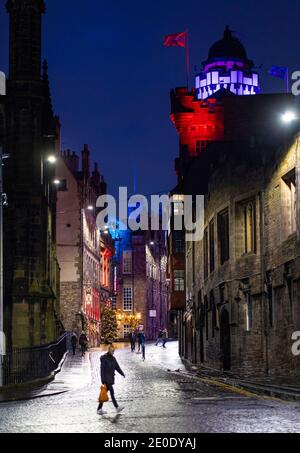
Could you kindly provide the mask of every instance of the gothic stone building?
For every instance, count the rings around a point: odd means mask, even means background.
[[[196,89],[191,92],[183,88],[172,91],[172,120],[180,136],[180,156],[176,163],[178,178],[177,193],[204,196],[204,207],[200,214],[205,222],[201,239],[195,242],[186,242],[185,253],[186,259],[185,304],[180,314],[180,355],[192,362],[218,369],[253,375],[276,374],[298,374],[300,370],[300,359],[292,354],[292,334],[300,328],[300,186],[300,138],[297,132],[297,124],[283,124],[281,114],[296,107],[292,95],[264,95],[259,93],[259,81],[241,43],[226,29],[224,37],[211,48],[203,73],[196,78]]]
[[[0,96],[0,102],[4,111],[5,123],[3,128],[3,116],[0,121],[2,132],[1,140],[5,150],[11,157],[5,161],[4,176],[4,189],[8,197],[8,205],[4,213],[4,288],[5,330],[8,346],[21,347],[45,344],[57,339],[61,330],[59,306],[59,270],[56,258],[55,236],[56,190],[52,183],[55,171],[47,159],[48,155],[56,152],[59,147],[59,123],[53,115],[46,62],[41,72],[41,22],[45,7],[43,0],[10,0],[5,4],[9,15],[9,72],[6,95]]]

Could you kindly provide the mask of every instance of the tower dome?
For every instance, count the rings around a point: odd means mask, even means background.
[[[209,51],[208,59],[211,60],[219,58],[234,58],[238,59],[247,60],[247,56],[246,51],[244,47],[238,38],[234,37],[231,30],[226,26],[223,39],[216,42],[212,45]]]
[[[254,65],[252,61],[248,59],[245,48],[238,38],[234,36],[231,30],[226,25],[223,38],[214,43],[209,50],[208,58],[203,64],[203,69],[201,73],[196,76],[196,91],[198,99],[206,99],[216,93],[222,94],[241,95],[254,95],[260,93],[259,74],[253,70]]]

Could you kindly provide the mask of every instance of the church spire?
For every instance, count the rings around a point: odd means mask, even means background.
[[[10,57],[9,76],[10,80],[29,80],[33,81],[40,80],[41,74],[41,28],[42,16],[45,12],[45,4],[43,0],[7,0],[6,7],[10,17]]]

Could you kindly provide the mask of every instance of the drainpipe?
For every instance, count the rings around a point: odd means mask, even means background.
[[[265,281],[266,275],[265,252],[266,254],[265,239],[265,215],[264,211],[265,201],[265,193],[263,190],[260,195],[260,239],[261,245],[260,243],[261,255],[261,270],[262,280],[261,284],[262,288],[261,287],[262,293],[262,325],[264,326],[265,346],[266,362],[265,371],[267,376],[269,373],[269,347],[268,316],[266,304]]]

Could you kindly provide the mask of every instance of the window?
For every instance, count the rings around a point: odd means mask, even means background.
[[[209,143],[209,141],[205,140],[197,140],[196,143],[196,152],[197,156],[198,156],[204,152],[205,152]]]
[[[245,203],[243,208],[244,222],[244,253],[247,254],[252,253],[256,253],[256,211],[255,200]]]
[[[173,236],[173,242],[174,252],[180,254],[181,254],[185,252],[185,242],[183,237],[183,233],[178,231],[174,231]]]
[[[288,295],[289,307],[289,322],[293,322],[294,318],[294,300],[293,287],[292,268],[291,263],[286,263],[285,266],[285,277]]]
[[[284,215],[287,235],[293,234],[296,230],[296,176],[295,169],[292,170],[282,178],[284,182],[283,192],[284,210]]]
[[[217,312],[214,296],[214,292],[212,289],[210,292],[210,307],[212,314],[212,338],[214,338],[217,325]]]
[[[184,270],[175,270],[174,273],[174,291],[181,292],[183,292],[185,289],[185,277]]]
[[[210,267],[210,273],[212,273],[215,269],[215,224],[213,219],[210,223],[209,228],[209,247]]]
[[[209,325],[208,314],[208,300],[207,296],[204,296],[204,304],[205,320],[206,339],[208,342],[209,338],[209,333],[208,329]]]
[[[184,214],[184,195],[174,195],[172,196],[173,210],[174,216],[183,216]]]
[[[218,234],[219,254],[220,264],[222,265],[229,260],[230,255],[229,254],[229,212],[227,208],[225,211],[221,212],[218,216]]]
[[[129,333],[130,334],[132,329],[130,324],[124,324],[123,327],[123,333],[124,339],[126,339],[129,337]]]
[[[123,310],[126,311],[132,311],[133,309],[133,295],[132,288],[125,287],[124,289],[123,287]]]
[[[117,298],[114,294],[114,296],[112,296],[111,308],[114,310],[118,309],[117,308]]]
[[[208,230],[206,229],[204,233],[204,278],[206,279],[208,276]]]
[[[131,274],[132,272],[132,251],[124,251],[123,254],[123,274]]]
[[[252,297],[249,291],[246,294],[246,331],[249,332],[252,330],[253,324],[253,312]]]
[[[269,325],[271,328],[274,327],[274,305],[273,288],[270,272],[268,272],[267,275],[267,279],[266,283],[267,287],[267,297],[268,303],[269,321]]]

